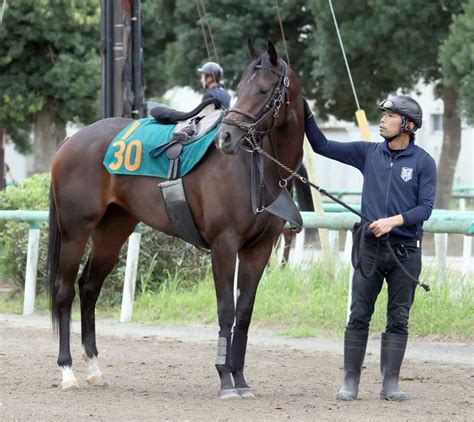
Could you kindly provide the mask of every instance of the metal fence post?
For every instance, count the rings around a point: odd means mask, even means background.
[[[133,304],[135,292],[137,272],[141,237],[141,229],[140,225],[137,225],[134,231],[130,236],[128,241],[128,245],[126,265],[125,276],[122,300],[121,309],[120,322],[127,322],[131,321],[133,312]]]
[[[29,315],[34,313],[35,301],[36,287],[37,273],[39,250],[40,227],[38,222],[31,222],[30,226],[28,242],[27,259],[25,281],[23,315]]]

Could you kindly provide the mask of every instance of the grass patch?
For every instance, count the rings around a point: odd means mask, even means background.
[[[267,328],[274,330],[281,334],[294,337],[323,336],[340,336],[344,330],[346,320],[349,267],[344,268],[339,274],[337,280],[331,281],[320,264],[314,264],[305,269],[290,267],[276,267],[267,269],[261,281],[257,294],[252,323],[252,327]],[[432,287],[432,291],[428,293],[417,287],[416,298],[411,311],[410,326],[410,334],[417,336],[425,336],[432,335],[474,338],[474,277],[464,278],[454,272],[450,272],[447,281],[439,281],[436,274],[425,270],[422,276]],[[179,271],[174,274],[168,273],[166,278],[157,291],[150,289],[146,281],[141,283],[142,289],[136,295],[133,318],[134,322],[180,325],[187,325],[195,323],[217,325],[216,301],[213,281],[210,272],[200,281],[183,280]],[[371,324],[371,331],[384,331],[386,320],[387,290],[385,285],[378,299]],[[22,297],[18,296],[12,300],[0,299],[0,313],[22,313]],[[120,311],[119,306],[112,306],[99,300],[97,312],[97,317],[118,319]],[[41,294],[37,299],[36,308],[38,313],[49,313],[48,298]],[[78,302],[76,297],[73,319],[79,319]]]

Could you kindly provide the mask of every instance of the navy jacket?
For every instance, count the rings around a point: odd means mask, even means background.
[[[202,101],[204,101],[211,98],[215,98],[219,100],[221,102],[222,106],[224,109],[228,109],[230,106],[230,100],[231,98],[229,94],[221,85],[218,85],[211,88],[203,95]]]
[[[361,205],[361,213],[372,221],[383,218],[401,214],[405,224],[390,231],[390,243],[397,243],[412,240],[421,240],[423,233],[422,224],[430,217],[434,202],[436,182],[436,166],[432,157],[425,151],[411,141],[408,147],[393,159],[388,148],[388,142],[369,142],[363,141],[343,143],[345,142],[328,141],[317,125],[313,116],[306,121],[305,131],[312,148],[315,152],[324,156],[355,167],[360,170],[364,177]]]

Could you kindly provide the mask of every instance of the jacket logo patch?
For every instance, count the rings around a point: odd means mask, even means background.
[[[412,179],[413,173],[413,168],[406,167],[402,167],[401,173],[400,176],[401,177],[403,181],[407,182]]]

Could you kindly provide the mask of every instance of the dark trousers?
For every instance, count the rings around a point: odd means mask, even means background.
[[[349,321],[346,328],[352,331],[357,330],[368,331],[376,300],[381,290],[384,278],[387,282],[388,288],[387,319],[386,333],[408,334],[408,328],[409,312],[414,300],[416,284],[405,275],[394,259],[387,247],[381,244],[376,272],[372,277],[364,278],[359,270],[355,270],[352,283],[352,298]],[[393,248],[399,259],[406,269],[413,277],[418,278],[421,271],[421,249],[415,245],[394,245]],[[376,244],[366,242],[361,259],[361,263],[365,274],[369,273],[375,259],[377,248]]]

